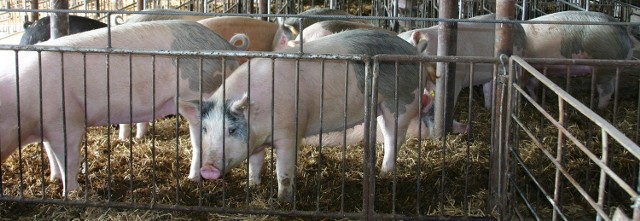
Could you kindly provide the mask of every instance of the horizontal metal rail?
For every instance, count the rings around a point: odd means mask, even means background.
[[[637,159],[640,159],[640,148],[632,141],[607,121],[594,112],[562,89],[528,63],[523,59],[517,56],[511,56],[511,62],[518,65],[544,84],[549,90],[554,92],[563,103],[565,102],[590,120],[599,127],[602,132],[603,136],[610,136]],[[515,93],[524,98],[563,135],[569,140],[599,168],[601,172],[614,182],[629,195],[630,198],[635,199],[639,196],[636,189],[628,184],[610,168],[606,164],[606,155],[601,159],[592,152],[570,132],[565,127],[560,120],[554,119],[544,108],[528,95],[526,91],[515,83],[509,86],[515,89]],[[516,114],[512,114],[511,118],[519,129],[523,130],[539,149],[554,166],[557,170],[582,196],[596,212],[598,216],[605,220],[610,220],[601,203],[594,200],[580,184],[569,173],[558,158],[544,148],[544,146],[519,118]],[[640,66],[640,62],[636,61],[621,61],[599,60],[573,59],[536,59],[536,63],[544,63],[545,65],[558,64],[564,64],[601,65],[605,64],[623,66]],[[529,178],[533,180],[537,187],[550,202],[554,209],[557,210],[555,199],[550,196],[539,184],[539,180],[532,176],[522,160],[512,148],[512,154],[518,162],[519,167],[523,167]],[[564,217],[563,213],[558,211],[561,216]]]
[[[259,17],[276,18],[280,17],[285,18],[312,18],[332,20],[347,20],[351,19],[368,20],[374,21],[379,20],[389,20],[389,19],[405,21],[432,22],[454,22],[477,23],[497,23],[512,24],[516,23],[523,24],[555,24],[578,25],[610,25],[633,26],[640,25],[640,22],[597,22],[575,21],[535,21],[529,20],[525,21],[515,20],[480,20],[458,19],[427,18],[409,17],[393,17],[393,18],[385,16],[361,16],[339,15],[309,15],[281,14],[250,14],[254,17]],[[0,12],[30,12],[53,13],[57,12],[68,13],[100,13],[123,14],[159,14],[158,12],[150,11],[130,11],[108,10],[70,10],[36,9],[0,9]],[[161,12],[165,15],[179,15],[216,16],[247,16],[247,14],[241,13],[202,13],[186,11],[172,11],[168,12]]]
[[[558,95],[559,99],[562,99],[572,106],[579,112],[594,122],[598,126],[601,128],[615,140],[620,143],[623,147],[638,159],[640,159],[640,147],[634,142],[618,130],[613,125],[580,102],[550,80],[523,59],[518,56],[512,56],[511,59],[519,64],[523,68],[528,71],[543,84]],[[638,61],[608,61],[612,64],[627,65],[635,64],[638,65]],[[571,60],[575,60],[576,64],[588,64],[588,59],[569,59]],[[600,64],[608,63],[604,60],[595,60],[593,64],[600,62]],[[585,63],[578,63],[578,61],[583,62]],[[517,85],[513,85],[518,89]],[[557,61],[562,62],[562,59]],[[560,65],[561,63],[555,63]]]
[[[75,200],[53,199],[18,198],[19,197],[0,196],[0,201],[11,202],[62,205],[67,205],[85,207],[101,207],[123,209],[133,209],[156,210],[169,211],[192,212],[207,212],[233,214],[258,215],[273,215],[291,217],[322,217],[338,219],[347,218],[356,219],[365,217],[363,213],[343,212],[305,211],[297,210],[253,209],[236,209],[225,207],[186,206],[186,205],[150,204],[143,204],[122,202],[92,201]],[[442,220],[437,216],[413,216],[398,214],[387,214],[377,213],[371,217],[376,219],[425,220]],[[489,220],[495,220],[494,218],[486,217],[471,217],[451,216],[450,218],[454,220],[476,220],[480,221]]]

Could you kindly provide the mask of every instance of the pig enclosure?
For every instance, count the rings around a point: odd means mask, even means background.
[[[81,148],[80,188],[68,195],[62,194],[62,183],[50,180],[46,153],[39,144],[26,145],[12,154],[2,165],[0,172],[0,218],[62,219],[262,219],[269,220],[284,217],[339,219],[389,218],[408,219],[468,218],[473,219],[552,219],[574,220],[595,219],[597,215],[609,220],[618,208],[630,217],[637,213],[631,205],[637,204],[639,151],[636,144],[639,138],[640,104],[640,61],[567,60],[559,59],[539,60],[523,59],[533,64],[595,64],[612,67],[620,67],[614,99],[606,109],[595,111],[624,135],[619,134],[591,112],[568,100],[567,96],[553,86],[541,86],[540,107],[504,78],[504,102],[512,102],[504,112],[511,120],[505,150],[508,157],[508,187],[502,207],[488,208],[492,198],[490,177],[492,136],[497,127],[492,126],[493,119],[500,118],[482,106],[482,97],[478,90],[464,90],[456,105],[454,118],[471,125],[469,134],[449,134],[443,139],[410,139],[398,150],[397,171],[390,177],[377,176],[383,158],[381,143],[376,144],[376,161],[373,173],[368,172],[366,155],[372,152],[365,144],[335,145],[328,146],[306,145],[298,148],[295,187],[295,202],[281,202],[276,199],[275,151],[267,147],[262,185],[249,188],[247,162],[229,172],[222,180],[194,182],[187,179],[191,154],[188,125],[183,117],[169,117],[153,122],[147,138],[118,141],[117,127],[89,127]],[[132,54],[151,57],[232,59],[236,57],[267,57],[275,60],[289,58],[301,60],[336,60],[351,64],[368,59],[357,56],[283,54],[279,53],[221,52],[196,54],[184,51],[168,52],[128,50],[57,49],[1,45],[2,50],[48,50],[72,53],[80,51],[86,54]],[[549,77],[562,88],[594,110],[597,91],[593,89],[591,76],[565,79],[557,76]],[[614,1],[596,1],[590,8],[611,14],[624,21],[637,11],[629,3]],[[435,0],[418,3],[415,27],[429,26],[435,22]],[[501,63],[499,59],[459,57],[454,58],[422,57],[422,64],[439,61],[452,62],[472,66]],[[516,16],[536,17],[541,11],[550,12],[573,8],[556,1],[538,1],[527,5],[531,13],[521,13]],[[348,9],[351,14],[367,16],[384,16],[372,9],[377,5],[354,1],[335,5]],[[477,1],[465,1],[461,15],[471,17],[495,5]],[[503,61],[511,73],[522,72],[527,63],[514,56],[508,61]],[[275,1],[272,13],[296,13],[297,2],[287,4]],[[219,3],[223,10],[210,12],[246,12],[235,2]],[[189,2],[166,2],[170,7],[187,6]],[[392,30],[394,22],[376,22]],[[576,7],[586,7],[584,1],[572,1]],[[321,3],[304,1],[299,4],[316,5]],[[559,127],[566,128],[566,133],[559,134]],[[93,2],[87,2],[88,8],[96,7]],[[123,3],[132,10],[134,3]],[[533,75],[538,78],[545,84],[544,77]],[[547,117],[539,109],[548,111]],[[584,154],[587,149],[594,154]]]

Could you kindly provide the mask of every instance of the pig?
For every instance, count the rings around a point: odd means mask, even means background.
[[[304,43],[312,41],[322,37],[343,31],[347,30],[358,29],[372,29],[385,30],[368,24],[357,22],[346,21],[336,20],[329,20],[327,21],[322,21],[315,23],[304,29],[303,35],[298,35],[296,39],[288,42],[288,46],[293,47],[303,42]],[[389,31],[389,33],[396,34],[395,32]],[[301,37],[303,38],[301,42]]]
[[[180,10],[173,9],[148,9],[144,12],[153,12],[153,14],[135,14],[130,16],[124,23],[127,24],[132,23],[152,21],[163,20],[179,20],[198,21],[203,19],[210,18],[210,16],[183,15],[179,14],[168,14],[166,13],[184,12],[188,12]]]
[[[360,144],[364,141],[365,133],[364,124],[359,124],[346,130],[346,137],[344,131],[340,130],[335,132],[323,133],[321,142],[319,135],[314,135],[309,137],[305,137],[302,141],[302,145],[323,146],[337,146],[345,144],[347,145]],[[427,126],[425,115],[433,103],[433,94],[431,94],[435,89],[435,85],[431,82],[427,82],[425,89],[426,93],[423,93],[422,102],[423,117],[420,118],[416,117],[411,120],[407,129],[406,136],[408,138],[424,139],[433,138],[433,133]],[[384,142],[384,135],[381,127],[377,124],[376,142]],[[427,68],[435,71],[433,65],[427,64],[432,66]]]
[[[299,66],[294,59],[276,59],[273,65],[270,58],[255,58],[237,68],[226,80],[224,89],[218,89],[213,95],[202,102],[202,111],[198,114],[202,119],[202,165],[200,172],[203,178],[215,180],[248,158],[249,164],[249,185],[257,185],[261,182],[259,174],[264,160],[265,146],[272,145],[276,150],[276,169],[278,184],[278,199],[285,201],[291,200],[295,173],[296,143],[303,137],[318,134],[322,124],[325,133],[343,128],[343,105],[348,105],[347,128],[364,121],[364,74],[365,68],[363,62],[351,62],[348,66],[344,61],[326,60],[324,99],[323,121],[320,123],[320,99],[322,63],[317,60],[300,60]],[[394,169],[395,148],[403,143],[409,120],[418,115],[418,106],[421,102],[422,93],[419,89],[419,66],[414,63],[400,63],[398,67],[401,74],[398,84],[398,101],[397,112],[394,98],[395,62],[382,62],[380,66],[378,100],[374,101],[381,116],[378,120],[384,135],[384,157],[380,173],[383,177]],[[358,29],[337,33],[306,44],[304,48],[304,53],[325,54],[365,54],[370,56],[383,54],[418,55],[416,49],[401,39],[382,31]],[[295,107],[295,95],[296,83],[290,81],[296,78],[296,67],[300,68],[297,127],[293,115]],[[395,128],[394,115],[398,116],[397,139],[393,134]],[[284,51],[294,53],[301,49],[295,47]],[[342,99],[346,92],[349,96],[348,104]],[[347,91],[344,86],[345,77],[349,84]],[[271,117],[272,109],[274,114],[273,131]],[[201,110],[199,104],[190,109]],[[273,108],[271,100],[275,98]],[[272,67],[275,72],[272,76]],[[350,74],[345,76],[347,70]],[[250,82],[246,79],[250,76]]]
[[[236,36],[236,33],[242,33],[248,37],[251,41],[251,44],[238,46],[240,50],[257,51],[270,51],[283,46],[278,46],[279,43],[277,34],[279,25],[274,23],[264,21],[246,17],[232,16],[227,16],[223,17],[217,17],[200,20],[197,22],[205,26],[231,42],[237,42],[231,37]],[[137,123],[136,139],[140,139],[144,137],[147,130],[148,123]],[[130,132],[130,128],[128,124],[120,124],[119,139],[122,140],[126,140],[129,136]],[[290,35],[283,38],[288,39],[292,37]],[[244,59],[238,59],[241,63],[245,61]],[[247,42],[242,42],[243,44],[247,44]]]
[[[298,14],[300,16],[310,16],[321,15],[328,16],[326,15],[348,16],[352,16],[347,12],[336,9],[324,8],[316,7],[305,11]],[[284,20],[283,23],[284,26],[291,31],[294,36],[298,35],[300,31],[299,24],[302,18],[298,17],[289,17]],[[302,22],[302,29],[304,29],[315,23],[330,19],[320,18],[304,18]],[[354,22],[365,23],[369,23],[364,20],[351,20]]]
[[[527,52],[526,57],[533,58],[562,58],[585,59],[605,59],[622,60],[631,59],[633,54],[633,43],[638,41],[633,34],[633,30],[638,28],[631,26],[628,30],[625,26],[605,25],[542,24],[522,24],[527,40]],[[615,67],[575,65],[571,67],[570,75],[575,76],[585,75],[589,73],[595,73],[598,96],[598,108],[603,109],[607,107],[614,91],[614,85]],[[534,21],[549,21],[558,22],[565,21],[588,22],[618,22],[618,20],[608,15],[598,12],[576,11],[565,11],[546,15],[530,20]],[[559,74],[564,76],[566,72],[566,66],[548,66],[548,74]],[[527,91],[532,94],[537,83],[536,79],[532,79],[528,82]],[[541,69],[542,67],[533,66]]]
[[[279,43],[278,32],[279,25],[275,23],[260,20],[246,17],[232,16],[226,16],[222,17],[217,17],[205,19],[198,21],[200,23],[217,33],[227,40],[237,33],[242,33],[248,36],[248,38],[252,41],[246,50],[251,51],[272,51],[278,48],[278,44],[285,44],[283,43]],[[287,39],[292,38],[291,34],[286,36]],[[279,33],[283,35],[288,33]]]
[[[458,22],[457,45],[457,56],[477,56],[494,57],[495,27],[495,23],[462,22]],[[469,64],[456,64],[454,104],[462,88],[467,87],[470,80],[475,85],[485,84],[491,82],[493,75],[493,64],[476,64],[474,68],[474,79],[469,79]],[[435,26],[427,28],[412,30],[397,35],[419,48],[423,48],[422,54],[433,56],[437,54],[438,36],[437,38],[439,26]],[[524,30],[520,24],[513,24],[513,40],[514,44],[513,49],[513,54],[523,56],[526,49],[526,38]],[[453,132],[457,133],[468,131],[468,125],[466,125],[454,122]],[[470,20],[495,20],[495,14],[489,14],[470,18]],[[422,120],[431,125],[433,114],[429,114]],[[420,44],[420,39],[426,39],[426,44]],[[433,130],[433,126],[429,126],[429,130]]]
[[[17,77],[15,63],[8,62],[0,73],[0,112],[0,130],[3,136],[0,140],[0,163],[4,161],[19,146],[44,140],[43,144],[48,153],[52,179],[62,179],[64,193],[78,188],[77,176],[79,164],[80,144],[86,119],[87,126],[98,126],[107,124],[149,121],[155,118],[178,113],[185,117],[189,123],[194,156],[200,154],[200,119],[189,110],[192,106],[176,105],[177,100],[192,100],[211,95],[222,81],[225,75],[238,66],[237,60],[229,59],[223,64],[220,59],[204,59],[202,63],[197,58],[183,58],[178,60],[169,56],[155,56],[155,66],[150,56],[132,55],[131,70],[127,54],[109,54],[109,65],[109,79],[105,79],[107,56],[103,54],[88,53],[84,59],[81,53],[66,52],[62,58],[59,52],[42,52],[40,61],[37,52],[23,51],[18,54],[19,64]],[[157,21],[118,26],[111,29],[111,43],[113,48],[129,48],[153,50],[237,50],[231,44],[206,27],[192,21]],[[98,29],[44,42],[37,45],[72,47],[107,47],[107,29]],[[199,178],[199,162],[192,161],[190,176]],[[2,58],[8,61],[15,61],[15,53],[5,52]],[[130,83],[134,85],[131,103],[128,98]],[[181,87],[177,88],[176,70],[179,75]],[[107,103],[107,86],[111,87],[108,95],[112,98]],[[151,78],[155,76],[155,92]],[[107,105],[111,113],[108,119]],[[16,95],[17,83],[20,93]],[[42,110],[42,119],[37,111]],[[64,67],[60,66],[64,58]],[[20,111],[17,116],[17,104]],[[39,67],[39,61],[44,68]],[[201,69],[203,77],[201,82]]]
[[[36,21],[29,27],[25,29],[20,41],[20,45],[31,45],[48,40],[49,40],[50,36],[50,18],[51,17],[47,16]],[[99,21],[84,17],[72,15],[69,15],[69,34],[75,34],[108,26],[106,24]]]
[[[238,42],[241,44],[235,47],[239,50],[246,50],[249,45],[249,37],[244,34],[237,34],[228,37],[230,43],[234,45]],[[119,124],[119,134],[118,139],[123,141],[128,139],[131,132],[131,128],[129,124]],[[145,122],[136,123],[136,139],[141,139],[145,136],[148,129],[149,123]],[[236,60],[242,61],[242,59],[238,59]],[[225,35],[225,39],[227,39],[226,37]]]

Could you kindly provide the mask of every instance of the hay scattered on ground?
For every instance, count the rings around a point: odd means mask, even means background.
[[[227,174],[224,180],[193,183],[187,179],[190,159],[190,144],[186,122],[181,119],[176,136],[175,117],[157,121],[154,140],[149,137],[141,140],[117,141],[116,128],[98,127],[89,129],[87,157],[87,167],[82,163],[81,170],[88,174],[85,179],[84,173],[78,176],[81,188],[69,196],[70,200],[129,202],[140,204],[156,204],[215,207],[290,210],[294,205],[275,200],[277,188],[271,163],[271,154],[268,150],[263,173],[263,184],[248,191],[246,163]],[[472,127],[473,135],[449,135],[446,141],[446,152],[442,150],[443,142],[436,140],[423,140],[419,149],[417,139],[410,139],[399,152],[395,190],[395,213],[411,215],[491,216],[487,211],[490,138],[490,113],[482,107],[479,95],[474,95]],[[362,210],[363,147],[359,144],[345,147],[300,147],[296,184],[296,210],[330,212],[358,212]],[[197,219],[246,219],[275,220],[279,217],[230,214],[212,214],[201,212],[184,212],[114,209],[1,202],[0,217],[4,219],[26,218],[33,219],[98,219],[102,220]],[[21,162],[15,152],[2,167],[2,193],[6,196],[32,198],[61,199],[61,183],[48,180],[49,170],[45,155],[37,144],[24,147]],[[520,131],[520,154],[526,164],[548,192],[552,193],[555,176],[555,168],[539,149]],[[564,162],[569,173],[587,188],[587,192],[593,197],[597,196],[597,180],[600,172],[573,144],[564,148]],[[557,129],[547,123],[539,124],[540,116],[531,111],[531,105],[524,105],[523,110],[523,121],[533,132],[541,137],[546,149],[555,155]],[[574,188],[569,187],[565,179],[562,210],[571,217],[577,219],[593,217],[595,213]],[[610,160],[615,172],[633,185],[638,162],[619,147],[613,145]],[[393,177],[376,177],[375,210],[380,213],[392,213],[394,198]],[[617,126],[631,138],[636,134],[637,97],[621,99]],[[540,214],[550,216],[552,210],[542,195],[532,188],[532,182],[517,168],[514,178],[520,187],[528,186],[526,193]],[[599,132],[587,133],[589,125],[572,111],[567,127],[582,140],[592,142],[594,153],[599,156]],[[607,205],[613,207],[625,207],[630,203],[618,186],[608,184],[610,196]],[[466,102],[460,102],[456,118],[468,122]],[[527,213],[520,199],[516,198],[518,212]],[[548,101],[549,111],[558,106],[551,96]],[[377,167],[381,164],[382,148],[377,148]],[[20,187],[20,164],[22,169],[22,193]],[[106,137],[108,128],[111,134],[109,146]],[[469,207],[465,211],[465,201]]]

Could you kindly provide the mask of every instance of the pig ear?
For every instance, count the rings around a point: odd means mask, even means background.
[[[421,32],[417,31],[411,34],[411,44],[415,46],[417,49],[419,53],[421,53],[425,50],[426,50],[428,44],[426,36]]]
[[[201,109],[200,111],[201,104],[199,100],[191,100],[187,101],[181,100],[179,102],[179,113],[189,120],[193,120],[198,119],[201,114]]]
[[[242,98],[233,102],[231,105],[231,111],[235,113],[241,114],[242,113],[248,108],[250,104],[249,102],[248,95],[245,93]]]
[[[273,46],[274,51],[288,48],[287,45],[288,41],[292,40],[293,39],[293,35],[290,29],[280,24],[279,28],[274,37]]]

